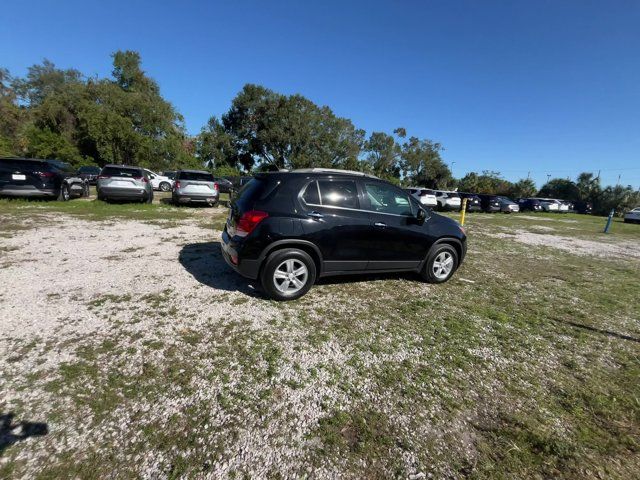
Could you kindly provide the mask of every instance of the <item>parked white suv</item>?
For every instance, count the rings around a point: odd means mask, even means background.
[[[545,212],[555,212],[555,213],[559,212],[559,203],[557,200],[545,198],[532,198],[532,200],[538,200],[538,201],[542,207]]]
[[[419,201],[422,205],[430,207],[436,207],[437,203],[436,196],[433,190],[423,188],[415,187],[411,187],[404,190],[407,192]]]
[[[149,177],[150,182],[154,190],[160,190],[164,192],[168,192],[172,190],[174,183],[174,181],[170,178],[145,169],[145,171]]]
[[[624,215],[624,222],[627,223],[640,223],[640,207],[635,208]]]
[[[460,210],[461,206],[461,199],[459,193],[450,191],[440,191],[436,190],[434,192],[436,196],[437,206],[439,210],[452,210],[456,211]]]

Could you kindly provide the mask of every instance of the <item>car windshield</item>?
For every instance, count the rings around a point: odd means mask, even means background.
[[[213,175],[209,173],[205,172],[193,172],[183,171],[179,173],[178,178],[180,180],[204,181],[210,182],[214,181]]]

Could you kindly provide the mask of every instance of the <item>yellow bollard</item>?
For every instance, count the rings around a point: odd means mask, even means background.
[[[463,198],[462,203],[461,211],[460,224],[461,226],[465,226],[464,225],[466,210],[467,202],[467,198]]]

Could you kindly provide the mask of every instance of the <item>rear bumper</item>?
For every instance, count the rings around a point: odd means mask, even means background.
[[[260,264],[259,260],[240,259],[231,239],[225,229],[222,233],[221,246],[222,255],[225,261],[231,268],[244,277],[254,280],[258,278]]]
[[[133,188],[124,188],[102,187],[98,189],[98,193],[102,196],[109,198],[117,198],[128,199],[135,198],[140,199],[144,198],[147,193],[145,189]]]
[[[172,196],[174,202],[183,203],[214,203],[218,201],[219,195],[217,194],[183,194],[174,192]]]
[[[0,196],[24,197],[43,198],[54,198],[58,196],[58,192],[53,189],[39,189],[30,185],[28,189],[26,185],[24,188],[18,187],[14,187],[4,188],[0,189]]]

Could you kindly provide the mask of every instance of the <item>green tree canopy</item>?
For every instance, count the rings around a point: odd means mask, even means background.
[[[221,119],[227,133],[231,134],[240,163],[246,168],[251,166],[250,162],[265,163],[277,168],[332,167],[352,168],[358,164],[358,156],[363,145],[364,132],[355,128],[350,120],[338,117],[327,107],[319,107],[301,95],[285,96],[263,87],[249,84],[234,98],[230,109]]]
[[[406,183],[429,188],[445,189],[450,188],[453,184],[453,178],[450,169],[443,161],[440,155],[442,148],[441,144],[427,139],[420,139],[416,137],[410,137],[402,146],[401,156],[402,166]]]

